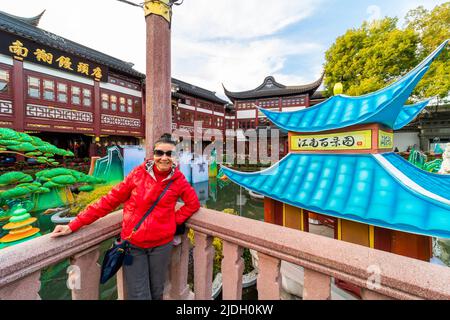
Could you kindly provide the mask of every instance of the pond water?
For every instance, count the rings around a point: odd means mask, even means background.
[[[240,216],[263,221],[264,217],[263,200],[252,198],[248,191],[233,183],[224,184],[216,179],[210,179],[209,182],[201,183],[194,185],[200,201],[204,207],[220,211],[231,208],[235,210]],[[41,275],[41,286],[40,295],[43,300],[71,300],[71,292],[68,288],[66,283],[67,279],[67,270],[70,265],[68,260],[66,260],[42,270]],[[434,239],[434,253],[448,266],[450,266],[450,241],[444,240]],[[105,300],[110,300],[117,299],[116,282],[114,277],[109,281],[100,287],[100,299]],[[47,215],[37,214],[38,220],[37,225],[41,230],[42,235],[53,231],[54,225],[51,221],[51,216]],[[102,243],[100,247],[101,255],[100,253],[99,264],[101,264],[104,252],[112,245],[113,238]],[[256,299],[257,295],[256,288],[248,289],[242,299]]]

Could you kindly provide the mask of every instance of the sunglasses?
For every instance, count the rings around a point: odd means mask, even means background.
[[[166,152],[162,150],[156,149],[154,151],[154,156],[159,157],[163,157],[165,155],[168,157],[174,157],[176,156],[176,152],[174,151],[166,151]]]

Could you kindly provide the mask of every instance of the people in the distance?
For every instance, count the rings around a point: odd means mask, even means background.
[[[170,134],[164,134],[154,145],[153,160],[147,159],[144,163],[137,167],[119,184],[97,202],[89,206],[82,212],[68,226],[59,225],[55,227],[51,237],[64,236],[76,231],[83,226],[88,225],[111,212],[124,202],[121,238],[126,239],[131,236],[130,240],[132,261],[131,265],[123,264],[124,280],[126,291],[126,299],[151,300],[157,300],[162,299],[166,274],[168,269],[176,226],[182,224],[201,207],[195,191],[176,166],[174,162],[175,158],[176,143],[172,140]],[[132,230],[164,190],[169,181],[173,181],[154,209],[133,235]],[[185,203],[176,211],[175,206],[179,197]]]

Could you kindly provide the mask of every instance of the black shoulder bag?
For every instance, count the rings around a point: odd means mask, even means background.
[[[118,238],[113,244],[111,248],[106,251],[103,261],[101,269],[100,283],[103,284],[116,274],[123,264],[130,265],[132,264],[132,257],[130,254],[130,249],[128,241],[132,236],[139,228],[144,221],[149,215],[153,210],[169,188],[173,181],[170,181],[160,195],[139,222],[134,228],[130,236],[125,240]]]

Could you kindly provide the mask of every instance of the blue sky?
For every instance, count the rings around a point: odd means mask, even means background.
[[[434,0],[372,0],[238,0],[185,0],[183,4],[174,8],[172,31],[172,75],[180,79],[217,92],[223,98],[222,82],[229,90],[239,91],[255,88],[269,75],[275,76],[276,80],[287,85],[296,85],[311,82],[318,78],[322,72],[325,52],[338,36],[344,34],[347,29],[359,27],[363,21],[386,16],[398,16],[402,20],[407,11],[421,5],[429,9],[446,2]],[[145,73],[145,22],[141,9],[112,0],[57,0],[1,0],[0,10],[23,16],[33,16],[46,9],[40,27],[54,33],[126,61],[133,62],[137,70]]]

